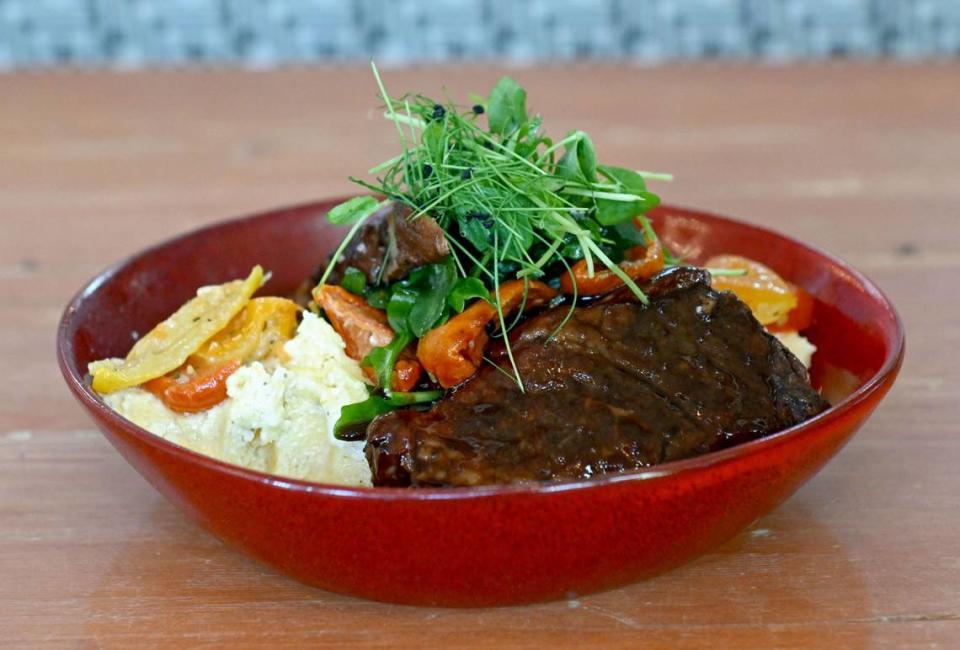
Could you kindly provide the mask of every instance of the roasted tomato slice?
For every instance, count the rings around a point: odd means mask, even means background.
[[[570,273],[565,273],[560,277],[561,289],[564,293],[573,294],[574,284],[576,284],[577,294],[583,296],[592,296],[607,293],[623,285],[623,281],[612,271],[606,268],[596,268],[593,277],[589,275],[586,260],[580,260],[571,267]],[[628,277],[635,281],[650,278],[664,268],[663,248],[657,240],[650,245],[632,247],[626,251],[625,259],[618,265]]]
[[[455,386],[472,376],[482,361],[488,338],[485,327],[498,316],[496,309],[487,300],[479,299],[474,302],[461,313],[452,317],[444,324],[426,333],[420,340],[417,347],[417,357],[425,369],[432,374],[444,388]],[[538,306],[554,297],[557,293],[545,283],[534,281],[512,280],[501,285],[499,293],[501,307],[505,316],[523,305],[527,308]]]
[[[230,360],[206,369],[183,381],[175,375],[166,375],[144,383],[143,388],[154,394],[171,410],[181,413],[196,413],[212,408],[227,398],[227,379],[243,364],[238,360]]]
[[[107,393],[142,384],[177,369],[199,348],[221,330],[246,306],[254,292],[264,283],[264,272],[260,266],[255,266],[246,280],[237,280],[220,285],[203,287],[197,291],[197,295],[156,327],[137,341],[124,360],[110,359],[91,364],[94,391]]]
[[[231,359],[238,359],[245,363],[262,360],[268,357],[282,355],[282,345],[293,337],[297,326],[297,316],[300,308],[292,300],[276,297],[253,298],[223,329],[190,356],[189,363],[198,370],[219,365]]]
[[[338,286],[325,284],[316,288],[313,295],[316,301],[322,308],[334,328],[344,340],[346,355],[360,362],[373,348],[386,346],[396,337],[384,312],[371,306],[361,297],[351,293]],[[417,384],[422,373],[420,364],[410,348],[403,350],[395,366],[391,384],[392,390],[403,392],[411,391]],[[364,371],[370,380],[374,380],[374,374],[371,368],[365,366]]]
[[[788,314],[797,306],[798,301],[795,289],[770,268],[756,261],[737,255],[718,255],[707,260],[703,265],[708,268],[725,269],[741,269],[746,271],[745,275],[729,276],[714,276],[711,283],[715,289],[731,291],[751,308],[754,315],[761,324],[769,325],[787,318]]]

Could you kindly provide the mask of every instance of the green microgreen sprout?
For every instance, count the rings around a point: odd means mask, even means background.
[[[499,331],[518,386],[524,388],[506,334],[520,319],[508,323],[499,300],[501,283],[513,279],[555,281],[582,259],[590,278],[602,267],[614,273],[644,305],[649,302],[644,292],[618,265],[627,247],[638,244],[661,245],[645,214],[660,203],[658,196],[647,189],[647,181],[672,181],[672,175],[599,164],[593,143],[585,131],[572,131],[556,142],[544,133],[541,118],[528,112],[526,91],[510,77],[502,77],[486,98],[471,96],[469,105],[460,105],[445,97],[441,102],[419,94],[390,97],[376,64],[370,62],[386,120],[392,122],[400,140],[400,153],[369,169],[370,179],[350,177],[351,181],[384,199],[403,202],[413,210],[412,220],[430,214],[445,232],[453,264],[437,270],[430,282],[364,287],[355,279],[351,288],[390,308],[397,295],[392,323],[401,325],[397,338],[418,337],[426,326],[435,327],[463,308],[467,299],[487,298],[496,308]],[[366,218],[382,204],[369,196],[353,199],[331,211],[331,220],[353,226],[333,258],[323,280]],[[419,286],[448,292],[439,303],[436,298],[412,310]],[[390,376],[386,366],[396,355],[396,349],[367,360],[384,380]],[[570,314],[578,300],[573,294]],[[676,260],[665,250],[668,261]],[[624,228],[634,233],[625,237]]]

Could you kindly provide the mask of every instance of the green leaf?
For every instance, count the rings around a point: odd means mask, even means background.
[[[371,179],[350,178],[374,196],[388,196],[438,220],[455,255],[458,276],[474,277],[490,287],[495,279],[504,281],[518,277],[556,281],[577,259],[590,258],[597,267],[616,265],[637,234],[632,221],[641,218],[658,200],[646,189],[647,172],[599,165],[591,138],[579,130],[554,143],[547,135],[539,118],[528,113],[526,92],[511,78],[501,78],[484,102],[483,111],[410,93],[391,100],[378,76],[378,86],[388,108],[386,118],[401,131],[401,151],[370,170]],[[478,286],[468,291],[454,281],[441,302],[431,291],[428,275],[416,274],[375,293],[369,286],[364,292],[370,302],[388,311],[392,325],[403,328],[411,336],[439,323],[477,298]]]
[[[431,162],[438,166],[443,161],[445,144],[444,139],[444,129],[441,122],[430,122],[424,130],[421,139],[421,141],[427,152]]]
[[[643,213],[647,208],[643,201],[614,201],[603,199],[597,199],[596,203],[597,207],[596,218],[599,223],[605,226],[609,226],[617,224],[626,223]]]
[[[641,245],[646,245],[647,239],[643,231],[639,228],[631,221],[627,221],[610,226],[604,227],[602,231],[604,238],[612,240],[614,247],[621,250]]]
[[[463,312],[466,306],[467,301],[475,299],[483,299],[491,302],[491,296],[489,291],[484,285],[482,281],[474,277],[460,278],[453,286],[447,297],[447,303],[452,309],[458,313]]]
[[[530,211],[537,209],[535,203],[522,195],[513,195],[502,202],[499,208],[503,210],[493,222],[493,228],[496,233],[502,259],[522,260],[532,248],[535,240],[533,223],[529,217]]]
[[[557,172],[560,177],[581,180],[592,183],[597,181],[597,162],[595,149],[589,137],[585,132],[576,132],[572,135],[580,136],[565,147],[565,152],[557,164]]]
[[[386,308],[388,321],[395,331],[406,331],[419,338],[446,318],[446,297],[456,279],[456,266],[451,256],[441,262],[424,265],[413,270],[407,278],[394,284],[391,296]]]
[[[559,250],[562,257],[568,260],[576,261],[581,259],[585,256],[579,240],[571,235],[567,235],[563,239],[564,243]]]
[[[362,295],[366,289],[367,279],[365,274],[357,268],[351,266],[346,268],[342,279],[339,285],[348,292],[358,295]]]
[[[366,424],[379,415],[396,409],[396,407],[383,397],[372,396],[364,401],[344,406],[341,410],[340,415],[334,426],[333,434],[338,440],[354,441],[364,439]]]
[[[387,400],[394,407],[406,406],[431,402],[443,396],[444,390],[434,390],[432,391],[396,392],[391,393]]]
[[[498,82],[491,92],[487,105],[487,110],[490,132],[504,136],[508,135],[522,124],[527,121],[526,102],[526,91],[521,87],[510,77],[504,76]]]
[[[386,387],[390,386],[393,368],[400,353],[415,337],[420,337],[447,318],[446,298],[456,279],[456,266],[451,256],[444,261],[419,267],[413,270],[406,279],[394,283],[386,308],[387,319],[396,336],[392,342],[386,346],[375,348],[365,357],[361,363],[374,369],[378,385]]]
[[[603,233],[602,226],[593,218],[587,217],[578,221],[578,224],[590,231],[593,240],[598,241],[602,239]]]
[[[470,242],[477,251],[482,253],[490,248],[491,230],[482,223],[482,220],[472,215],[465,215],[457,219],[460,235]]]
[[[597,160],[595,148],[591,140],[587,134],[583,133],[581,138],[577,147],[577,156],[581,172],[589,181],[594,182],[597,180]]]
[[[646,185],[642,176],[633,170],[619,167],[605,166],[601,165],[598,169],[608,179],[619,186],[618,191],[628,194],[635,194],[642,198],[636,201],[617,201],[605,199],[597,199],[597,221],[603,225],[608,226],[627,222],[653,208],[659,203],[659,199],[653,194],[646,191]]]
[[[644,178],[638,173],[632,170],[624,168],[612,166],[600,165],[598,168],[599,172],[613,182],[619,185],[621,190],[628,193],[639,193],[646,192],[646,186]]]
[[[495,224],[498,240],[500,242],[502,259],[509,259],[518,260],[523,258],[524,253],[530,249],[533,243],[533,231],[528,220],[522,220],[512,216],[503,215]]]
[[[385,310],[389,304],[390,296],[390,292],[388,288],[384,287],[369,287],[365,290],[364,295],[369,305],[378,309]]]
[[[410,312],[418,297],[418,292],[410,287],[397,283],[394,287],[388,303],[386,309],[389,324],[395,332],[409,331],[408,319]]]
[[[351,441],[362,440],[365,436],[366,424],[378,416],[401,407],[431,402],[442,397],[444,391],[393,392],[387,397],[372,395],[364,401],[344,406],[337,421],[334,426],[334,435],[337,439]]]
[[[392,383],[393,369],[403,349],[412,341],[412,337],[408,331],[399,331],[388,345],[374,348],[363,358],[360,365],[373,368],[378,385],[388,390]]]
[[[517,131],[514,150],[519,156],[526,158],[533,154],[539,145],[549,141],[549,138],[542,137],[538,132],[542,123],[542,119],[538,116],[534,116],[521,124]]]
[[[456,268],[452,258],[448,258],[443,262],[426,265],[417,269],[410,274],[410,284],[416,290],[416,299],[408,314],[407,322],[411,332],[416,337],[421,337],[438,324],[445,314],[446,298],[456,279]]]
[[[344,225],[353,224],[365,218],[377,210],[381,203],[371,196],[358,196],[336,206],[327,213],[327,218],[333,225]]]

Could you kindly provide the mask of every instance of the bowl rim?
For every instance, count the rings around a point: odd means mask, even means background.
[[[905,333],[902,321],[895,307],[883,291],[865,275],[838,257],[820,248],[764,226],[701,210],[668,204],[659,205],[657,212],[675,212],[749,228],[768,236],[777,237],[824,258],[841,269],[885,307],[893,321],[895,339],[879,369],[857,389],[838,403],[810,419],[762,438],[691,458],[663,463],[649,468],[590,478],[544,483],[529,483],[450,488],[436,487],[374,487],[337,485],[275,475],[229,463],[176,444],[135,424],[110,408],[96,395],[68,357],[67,333],[81,304],[124,268],[140,257],[226,226],[266,219],[279,214],[331,206],[350,197],[334,197],[263,210],[217,221],[176,235],[129,255],[96,274],[69,301],[59,321],[56,342],[58,364],[69,388],[84,406],[115,426],[119,426],[142,442],[210,470],[283,489],[328,496],[391,501],[438,501],[498,497],[517,494],[536,495],[585,490],[619,484],[653,480],[714,466],[755,454],[840,418],[882,388],[901,366],[905,349]]]

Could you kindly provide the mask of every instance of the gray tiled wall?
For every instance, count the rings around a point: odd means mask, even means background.
[[[72,64],[129,67],[237,62],[259,67],[309,62],[362,60],[373,57],[384,63],[477,59],[535,60],[585,58],[654,61],[719,57],[758,57],[781,60],[837,56],[921,58],[960,56],[960,0],[0,0],[0,69]]]

